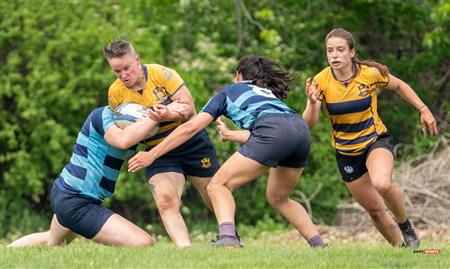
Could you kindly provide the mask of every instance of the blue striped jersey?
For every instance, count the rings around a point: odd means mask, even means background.
[[[98,200],[102,200],[110,196],[114,192],[116,181],[118,177],[120,169],[125,159],[129,158],[135,151],[133,149],[123,150],[114,147],[110,145],[105,141],[104,136],[105,132],[114,124],[114,118],[113,111],[107,106],[98,108],[91,112],[84,123],[73,147],[73,152],[69,162],[64,168],[60,174],[56,182],[57,186],[63,191],[67,193],[85,196]]]
[[[361,154],[377,139],[378,135],[388,131],[378,115],[377,110],[377,88],[385,87],[388,83],[388,76],[382,76],[380,72],[375,68],[364,65],[359,65],[354,78],[348,85],[345,85],[334,77],[333,71],[329,66],[316,75],[314,79],[318,82],[323,108],[330,120],[332,127],[331,133],[333,146],[341,154],[353,156]]]
[[[219,116],[223,115],[231,119],[239,128],[246,129],[252,129],[258,117],[268,114],[291,113],[295,113],[295,111],[291,109],[273,94],[270,89],[262,88],[252,84],[250,81],[240,81],[242,82],[232,84],[210,99],[206,105],[202,108],[201,112],[206,112],[212,115],[214,119],[218,118]]]

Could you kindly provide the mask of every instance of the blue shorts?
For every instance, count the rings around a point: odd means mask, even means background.
[[[51,192],[51,205],[59,223],[63,226],[80,235],[88,239],[93,238],[98,233],[110,216],[114,214],[114,212],[102,206],[102,201],[92,199],[84,196],[73,194],[69,194],[62,191],[57,185],[55,180]]]
[[[309,127],[299,115],[292,113],[287,114],[269,114],[257,118],[249,139],[239,150],[241,154],[264,165],[271,167],[282,166],[296,168],[305,167],[308,159],[312,139],[311,139]]]
[[[150,166],[146,168],[147,180],[159,173],[172,172],[180,173],[188,176],[205,177],[212,177],[219,168],[219,164],[214,146],[210,141],[208,136],[205,130],[202,131],[183,144],[154,161]]]

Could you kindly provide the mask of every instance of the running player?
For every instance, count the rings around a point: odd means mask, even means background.
[[[420,242],[412,225],[406,214],[404,201],[398,186],[392,182],[392,175],[394,163],[393,140],[391,135],[377,113],[377,88],[386,88],[396,92],[420,112],[423,129],[427,129],[432,134],[437,134],[437,128],[436,121],[431,112],[408,84],[390,74],[386,66],[372,61],[358,61],[356,57],[355,41],[351,33],[341,28],[333,29],[325,38],[326,53],[329,66],[316,75],[313,81],[308,79],[306,83],[306,89],[308,97],[307,106],[303,114],[305,120],[311,128],[318,122],[321,104],[332,125],[331,133],[333,146],[336,151],[337,164],[343,180],[354,198],[363,206],[373,220],[376,227],[385,238],[394,246],[400,246],[404,244],[410,247],[418,247]],[[386,205],[395,217],[397,224],[385,209]]]

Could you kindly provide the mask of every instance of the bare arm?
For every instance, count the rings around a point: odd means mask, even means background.
[[[111,145],[120,149],[127,149],[138,143],[146,137],[149,133],[149,132],[159,123],[148,118],[145,118],[122,129],[114,125],[107,129],[104,135],[106,142]]]
[[[176,129],[159,144],[147,152],[143,151],[139,152],[128,161],[128,172],[135,172],[152,164],[156,159],[179,146],[184,143],[207,126],[213,121],[213,117],[208,113],[200,113],[195,117],[176,128]]]
[[[401,97],[415,108],[421,113],[421,120],[422,128],[425,132],[426,128],[430,134],[438,134],[437,124],[436,120],[429,109],[414,91],[409,85],[400,79],[390,74],[389,75],[389,82],[386,88],[390,89],[398,93]]]
[[[169,109],[171,104],[167,106],[161,105],[161,104],[153,106],[149,112],[152,119],[156,121],[180,121],[184,122],[192,118],[195,114],[195,107],[193,99],[191,94],[187,87],[183,84],[171,98],[172,101],[178,103],[176,109]]]
[[[319,98],[319,93],[317,81],[315,81],[311,83],[311,78],[307,78],[306,84],[305,88],[308,99],[307,101],[307,105],[304,111],[302,116],[303,118],[310,128],[313,128],[317,123],[319,119],[320,112],[321,102]]]
[[[223,121],[219,118],[217,118],[216,123],[219,130],[219,134],[222,140],[225,141],[229,141],[236,142],[242,144],[246,143],[248,140],[250,136],[250,132],[247,130],[237,130],[233,131],[229,129]]]

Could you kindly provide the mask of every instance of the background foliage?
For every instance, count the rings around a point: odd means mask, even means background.
[[[235,66],[239,58],[246,54],[258,54],[275,58],[298,75],[294,89],[286,103],[301,113],[305,107],[304,80],[327,66],[322,40],[333,27],[342,27],[351,31],[359,42],[357,50],[360,59],[374,59],[389,66],[392,73],[408,82],[429,106],[441,122],[445,121],[450,107],[449,95],[450,61],[449,15],[450,5],[447,1],[424,0],[420,1],[361,0],[343,1],[254,0],[104,1],[59,1],[13,0],[0,3],[0,160],[0,237],[47,227],[51,212],[48,193],[52,183],[68,160],[79,129],[86,116],[95,106],[107,104],[107,88],[115,78],[102,55],[102,48],[111,40],[120,36],[132,40],[144,63],[156,62],[176,69],[189,87],[199,109],[216,92],[232,81]],[[314,143],[311,157],[294,197],[300,200],[303,194],[311,200],[312,212],[316,221],[332,223],[336,207],[348,194],[338,174],[329,137],[329,124],[324,116],[313,130]],[[416,146],[401,147],[398,152],[400,160],[427,151],[438,138],[426,139],[422,136],[418,113],[395,94],[381,91],[379,111],[385,123],[390,126],[397,143]],[[123,172],[120,177],[115,196],[105,202],[114,210],[153,232],[162,232],[159,217],[143,173],[131,174]],[[237,219],[241,224],[271,228],[283,219],[265,203],[265,176],[258,180],[238,190],[235,195],[238,204]],[[214,217],[205,209],[193,187],[188,184],[183,198],[184,204],[182,211],[189,226],[214,224]],[[207,130],[213,139],[222,163],[239,145],[220,142],[214,128]]]

